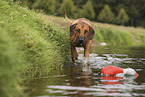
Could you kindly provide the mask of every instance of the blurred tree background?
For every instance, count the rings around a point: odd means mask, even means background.
[[[64,16],[63,13],[64,10],[66,10],[68,17],[73,18],[77,18],[84,17],[89,19],[93,21],[95,21],[107,23],[122,25],[131,26],[138,26],[145,27],[145,0],[13,0],[18,2],[23,6],[27,6],[31,9],[43,10],[46,14],[61,16]]]
[[[115,17],[109,6],[110,5],[105,4],[107,5],[104,5],[104,7],[101,12],[100,12],[98,16],[98,20],[105,23],[115,23]]]
[[[122,7],[119,11],[117,18],[117,21],[118,23],[124,25],[127,21],[128,23],[129,18],[124,9]]]

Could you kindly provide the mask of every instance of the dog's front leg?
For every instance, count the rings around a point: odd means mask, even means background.
[[[72,45],[71,46],[71,53],[72,61],[75,62],[76,58],[77,60],[78,54],[76,50],[76,47]]]
[[[85,63],[84,63],[87,67],[88,63],[88,62],[90,51],[92,41],[88,41],[90,42],[87,42],[84,48],[84,51]]]

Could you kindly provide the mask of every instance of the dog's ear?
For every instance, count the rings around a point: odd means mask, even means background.
[[[89,26],[89,30],[90,32],[89,36],[89,40],[92,40],[94,36],[95,32],[91,26]]]
[[[74,32],[75,26],[76,28],[77,23],[70,26],[70,36],[72,36]]]

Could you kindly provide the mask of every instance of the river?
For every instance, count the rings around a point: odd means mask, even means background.
[[[145,96],[145,47],[141,46],[114,46],[96,46],[92,47],[90,56],[89,61],[89,66],[86,66],[88,67],[82,65],[83,57],[83,53],[82,49],[79,49],[79,53],[78,61],[75,63],[70,63],[64,64],[64,66],[60,69],[53,70],[49,75],[41,77],[37,77],[30,79],[30,83],[25,85],[31,89],[29,89],[30,97],[93,97],[102,96],[109,97],[107,96],[121,97],[119,96],[126,97]],[[117,77],[113,76],[101,77],[99,74],[100,70],[104,67],[110,65],[111,65],[123,68],[132,68],[136,70],[136,71],[139,75],[138,77],[132,76]]]

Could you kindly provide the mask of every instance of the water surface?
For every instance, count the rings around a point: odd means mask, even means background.
[[[83,54],[79,54],[78,62],[74,63],[68,63],[63,66],[61,70],[54,70],[47,76],[32,78],[30,84],[27,86],[30,87],[30,91],[31,97],[79,97],[83,97],[110,96],[124,96],[122,97],[131,96],[129,97],[136,96],[145,96],[145,48],[143,47],[125,47],[127,46],[113,47],[106,46],[104,47],[92,47],[89,62],[89,66],[85,67],[82,63],[83,63]],[[112,65],[117,66],[123,68],[132,68],[136,70],[139,75],[138,77],[132,76],[117,77],[113,76],[102,77],[98,74],[103,67],[108,66],[108,65]],[[78,51],[81,53],[84,51]]]

